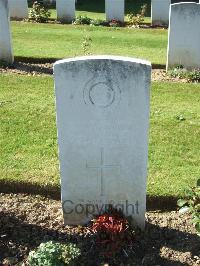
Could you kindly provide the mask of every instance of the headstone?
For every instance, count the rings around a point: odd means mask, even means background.
[[[57,120],[61,181],[62,204],[65,224],[84,224],[91,220],[95,214],[100,214],[112,205],[114,209],[121,209],[126,216],[133,216],[133,222],[143,229],[145,222],[146,200],[146,183],[148,148],[149,106],[149,95],[151,75],[151,66],[149,62],[132,58],[113,56],[90,56],[68,59],[59,61],[54,64],[54,70],[57,112]]]
[[[57,19],[63,23],[71,23],[75,18],[75,0],[57,0],[56,3],[57,15]]]
[[[13,56],[11,40],[10,28],[9,11],[8,4],[8,0],[0,0],[0,60],[6,61],[7,63],[12,64],[14,60]]]
[[[124,4],[124,0],[105,0],[106,19],[108,21],[114,20],[118,20],[122,22],[124,21],[124,11],[125,7]]]
[[[10,0],[8,1],[9,3],[9,7],[10,17],[14,19],[23,19],[28,18],[28,4],[27,0]]]
[[[170,10],[170,20],[168,42],[168,52],[167,69],[174,66],[181,65],[189,69],[196,68],[200,68],[200,4],[196,3],[192,3],[186,2],[188,3],[182,3],[172,4]]]
[[[169,10],[171,2],[171,0],[152,0],[151,3],[151,13],[152,25],[155,26],[161,26],[168,25],[169,23]]]

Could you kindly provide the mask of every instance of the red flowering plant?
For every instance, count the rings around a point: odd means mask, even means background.
[[[112,27],[122,27],[123,26],[123,22],[119,21],[121,20],[112,19],[112,20],[108,22],[109,26]]]
[[[119,211],[113,210],[111,212],[107,213],[105,213],[97,217],[97,219],[93,220],[93,223],[90,228],[92,232],[96,234],[97,236],[97,241],[96,243],[100,249],[100,253],[104,256],[109,257],[120,251],[129,245],[133,246],[132,245],[132,242],[133,238],[128,221]]]

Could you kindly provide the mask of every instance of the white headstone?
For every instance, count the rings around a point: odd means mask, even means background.
[[[68,23],[72,22],[75,18],[75,0],[57,0],[56,3],[57,15],[57,19],[63,23]]]
[[[191,3],[187,2],[183,3],[172,4],[170,10],[170,20],[168,42],[168,54],[167,69],[176,65],[181,65],[189,69],[192,68],[200,68],[200,4],[196,3]]]
[[[9,3],[9,7],[10,17],[16,19],[23,19],[28,18],[28,4],[27,0],[10,0],[8,1]]]
[[[124,8],[125,10],[124,4],[124,0],[105,0],[106,19],[108,21],[114,20],[112,19],[118,20],[122,22],[124,21]]]
[[[9,11],[8,4],[8,0],[0,0],[0,60],[6,61],[6,62],[11,64],[14,60],[13,56],[11,40],[10,28]]]
[[[107,209],[110,203],[116,209],[121,208],[125,215],[133,217],[134,223],[143,228],[145,223],[146,199],[146,184],[148,149],[149,105],[149,95],[151,75],[151,66],[149,62],[133,58],[113,56],[91,56],[68,59],[59,61],[54,64],[54,70],[57,112],[57,120],[61,181],[61,190],[65,224],[84,224],[91,220],[94,214],[99,214]]]
[[[171,0],[152,0],[151,3],[151,13],[152,25],[157,26],[168,25],[169,23],[169,10],[171,2]]]

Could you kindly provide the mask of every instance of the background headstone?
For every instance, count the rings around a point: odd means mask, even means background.
[[[9,11],[8,4],[8,0],[0,0],[0,60],[6,61],[6,62],[11,64],[14,60],[13,56],[11,40],[10,28]]]
[[[56,1],[57,19],[63,23],[68,23],[72,22],[75,18],[75,0],[58,0]]]
[[[169,23],[169,12],[171,1],[172,0],[152,0],[151,3],[151,14],[152,24],[153,26],[157,26],[168,25]]]
[[[168,54],[167,69],[174,66],[181,65],[189,69],[192,68],[200,68],[200,4],[196,3],[180,3],[178,4],[172,4],[170,10],[170,20],[168,42]]]
[[[122,22],[124,21],[124,11],[125,7],[124,0],[105,0],[105,6],[106,16],[106,20],[109,21],[114,20],[112,19],[118,20]]]
[[[18,19],[23,19],[28,18],[28,4],[27,0],[8,0],[9,6],[10,19],[11,18]]]
[[[149,62],[125,57],[105,56],[91,56],[62,60],[54,63],[54,70],[56,97],[58,138],[61,178],[61,190],[65,224],[84,224],[91,220],[94,214],[99,214],[101,210],[105,210],[110,203],[116,208],[121,208],[125,215],[132,215],[134,222],[144,229],[146,205],[146,183],[148,148],[149,106],[149,95],[151,75],[151,66]]]

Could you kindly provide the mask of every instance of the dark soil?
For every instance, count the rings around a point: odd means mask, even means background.
[[[47,75],[52,75],[53,73],[53,63],[39,63],[35,62],[30,63],[26,62],[16,62],[10,67],[1,67],[0,65],[0,73],[13,73],[17,74],[34,76]],[[186,83],[189,82],[185,79],[173,78],[168,75],[164,69],[156,68],[156,65],[155,68],[153,66],[152,75],[152,81],[166,81],[179,82]]]
[[[82,254],[78,265],[150,265],[154,266],[163,265],[188,265],[195,266],[200,265],[200,239],[196,234],[195,230],[191,224],[191,217],[188,215],[180,216],[176,211],[168,212],[147,212],[146,219],[146,228],[145,232],[133,232],[133,246],[127,246],[120,252],[111,258],[105,258],[99,251],[95,242],[95,237],[87,227],[71,227],[63,225],[61,206],[60,201],[36,195],[18,194],[2,194],[0,196],[0,265],[16,265],[23,261],[26,266],[26,259],[29,251],[35,248],[42,242],[50,240],[55,240],[61,242],[69,241],[76,243],[80,247]]]

